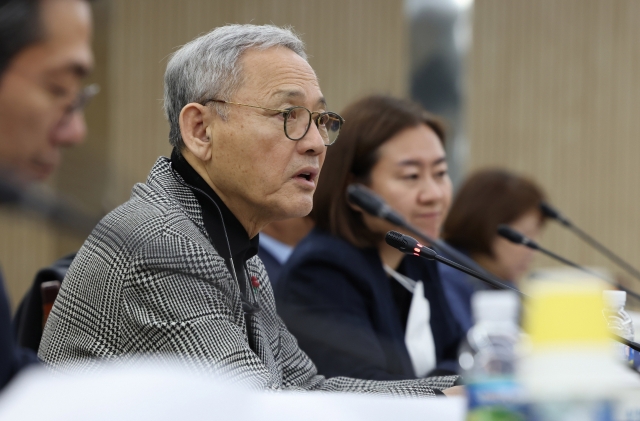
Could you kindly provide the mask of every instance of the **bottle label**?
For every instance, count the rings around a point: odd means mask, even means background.
[[[640,372],[640,352],[636,352],[634,351],[633,355],[634,359],[633,368]]]
[[[584,421],[613,421],[613,406],[610,401],[602,400],[595,400],[591,401],[581,400],[561,400],[552,402],[541,402],[533,403],[527,406],[527,421],[545,421],[549,420],[558,421],[573,421],[577,420]]]
[[[522,392],[519,386],[511,379],[492,379],[484,382],[472,383],[467,386],[468,406],[467,421],[478,421],[493,420],[516,421],[525,420],[524,409],[522,403]]]
[[[632,367],[634,367],[634,361],[636,358],[635,351],[629,347],[623,344],[618,342],[613,342],[615,357],[619,360],[627,364]]]

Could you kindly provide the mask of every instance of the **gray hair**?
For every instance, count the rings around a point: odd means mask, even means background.
[[[282,28],[271,25],[241,25],[235,24],[220,27],[187,43],[174,53],[168,63],[164,78],[164,110],[170,125],[169,143],[180,152],[184,145],[179,126],[179,116],[182,109],[186,104],[194,102],[199,103],[211,98],[230,100],[242,83],[242,70],[239,60],[244,51],[250,48],[265,49],[278,46],[287,47],[307,61],[307,57],[302,40],[289,28]],[[215,104],[216,109],[222,118],[226,118],[227,105]]]

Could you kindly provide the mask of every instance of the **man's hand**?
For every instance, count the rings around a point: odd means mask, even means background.
[[[455,386],[450,388],[442,390],[442,391],[447,397],[454,396],[464,396],[466,395],[466,391],[464,386]]]

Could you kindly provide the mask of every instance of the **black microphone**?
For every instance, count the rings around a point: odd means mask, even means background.
[[[498,234],[504,238],[514,243],[523,245],[532,249],[539,250],[540,248],[537,243],[515,230],[508,225],[500,224],[497,229]]]
[[[385,235],[385,240],[387,244],[407,254],[411,254],[429,259],[430,260],[435,260],[438,255],[435,251],[419,243],[418,241],[411,237],[400,233],[396,231],[390,231]]]
[[[8,182],[3,176],[0,176],[0,204],[15,204],[19,202],[23,196],[23,190],[19,188],[13,183]]]
[[[498,226],[497,232],[500,236],[514,243],[539,251],[548,256],[567,265],[603,280],[622,291],[624,291],[630,296],[640,300],[640,295],[623,287],[618,283],[584,267],[552,252],[542,247],[532,240],[521,233],[506,225],[502,224]]]
[[[372,215],[388,221],[399,226],[405,226],[406,222],[403,217],[396,212],[389,206],[385,202],[385,201],[368,188],[361,184],[350,184],[347,188],[347,193],[349,201],[353,204],[361,208],[368,213]]]
[[[542,200],[539,205],[541,212],[546,216],[552,219],[556,220],[562,224],[568,227],[572,226],[571,221],[563,215],[556,209],[546,202]]]
[[[619,256],[575,225],[567,218],[546,202],[542,201],[540,204],[540,209],[544,215],[559,222],[573,232],[584,241],[586,242],[634,277],[640,280],[640,271],[624,260]]]
[[[501,284],[501,282],[479,265],[472,259],[456,250],[445,242],[431,237],[423,233],[422,231],[405,221],[403,217],[393,209],[380,197],[370,189],[360,184],[352,184],[347,187],[347,196],[349,201],[360,208],[367,213],[385,220],[395,225],[405,229],[439,251],[445,254],[468,267],[472,268],[477,272],[482,273],[486,278],[490,278],[496,283]]]
[[[25,187],[15,181],[15,177],[5,172],[0,172],[0,205],[10,206],[25,210],[44,218],[56,225],[60,225],[70,229],[84,236],[91,232],[100,219],[100,217],[87,212],[71,200],[56,193],[43,185],[36,185]]]
[[[407,254],[410,254],[432,260],[436,260],[483,281],[498,289],[511,290],[522,296],[527,296],[516,288],[503,284],[465,266],[459,264],[444,257],[439,255],[436,251],[421,244],[415,239],[409,236],[400,233],[396,231],[390,231],[385,235],[385,240],[387,244]]]

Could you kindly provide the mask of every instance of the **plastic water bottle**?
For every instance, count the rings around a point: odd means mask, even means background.
[[[520,419],[522,395],[515,379],[515,372],[517,361],[516,349],[521,335],[517,322],[519,313],[519,299],[516,294],[510,291],[478,291],[472,298],[472,308],[476,324],[468,331],[466,340],[460,348],[459,361],[467,385],[468,407],[467,420]]]
[[[633,381],[637,381],[632,372],[615,360],[611,352],[611,341],[603,314],[602,283],[591,278],[576,277],[562,282],[546,281],[532,282],[527,289],[527,302],[523,325],[528,335],[529,352],[520,360],[517,376],[527,398],[527,420],[536,421],[628,421],[634,418],[616,418],[615,412],[629,412],[625,407],[617,411],[621,395],[632,388],[627,386],[627,375],[633,375]]]
[[[632,320],[624,308],[626,301],[626,292],[622,291],[603,291],[603,299],[605,307],[603,312],[606,319],[609,331],[628,340],[634,341],[634,329]],[[632,366],[634,365],[634,350],[623,344],[615,342],[616,357],[623,362]]]

